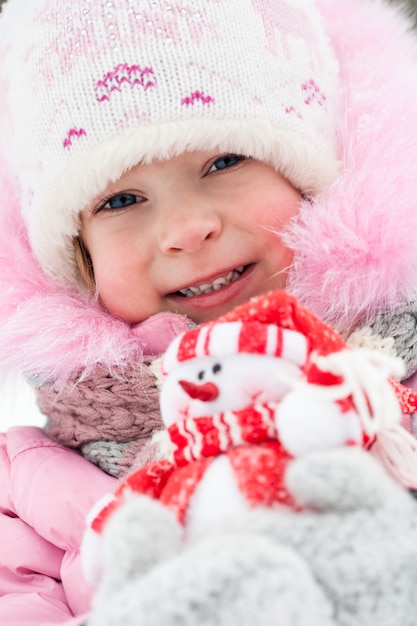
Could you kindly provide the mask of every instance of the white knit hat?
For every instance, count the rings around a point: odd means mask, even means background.
[[[337,176],[338,167],[334,122],[338,104],[338,68],[313,0],[110,0],[8,0],[0,18],[0,85],[4,101],[0,106],[0,143],[21,183],[23,213],[33,251],[47,275],[75,286],[79,280],[71,241],[79,232],[79,211],[131,166],[157,158],[166,159],[186,151],[215,149],[248,155],[272,165],[305,193],[317,193]]]

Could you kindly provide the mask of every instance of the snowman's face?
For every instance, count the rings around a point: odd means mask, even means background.
[[[167,378],[161,391],[161,409],[163,421],[167,427],[176,421],[188,417],[208,416],[227,410],[239,410],[251,405],[272,401],[279,401],[289,390],[289,386],[279,374],[283,372],[292,379],[300,379],[301,371],[296,365],[285,360],[270,356],[249,354],[238,354],[223,358],[207,357],[182,362]]]

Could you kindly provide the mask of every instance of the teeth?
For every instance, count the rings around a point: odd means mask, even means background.
[[[213,283],[204,283],[198,286],[191,286],[181,290],[179,290],[179,293],[186,297],[192,297],[204,294],[208,294],[214,291],[218,291],[222,288],[236,281],[244,271],[245,265],[231,271],[224,277],[220,277],[214,280]]]

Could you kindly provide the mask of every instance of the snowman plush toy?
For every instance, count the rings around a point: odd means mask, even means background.
[[[417,506],[409,491],[417,486],[417,445],[399,424],[403,415],[416,411],[416,397],[394,380],[402,375],[402,363],[374,352],[349,349],[341,337],[315,317],[287,292],[279,291],[255,298],[219,319],[189,330],[173,340],[162,361],[161,415],[170,441],[169,456],[135,471],[91,512],[83,546],[86,577],[98,586],[88,626],[125,625],[251,625],[318,626],[415,624],[417,613]]]

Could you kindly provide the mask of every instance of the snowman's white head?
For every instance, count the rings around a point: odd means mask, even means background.
[[[206,416],[229,410],[239,410],[251,405],[280,400],[289,388],[289,381],[299,378],[307,358],[308,342],[302,333],[280,328],[275,325],[256,322],[244,323],[236,321],[224,323],[214,323],[190,330],[176,338],[165,355],[163,366],[166,379],[161,392],[161,412],[164,423],[168,427],[177,420]]]
[[[166,428],[178,420],[212,415],[229,410],[239,410],[251,405],[280,400],[289,390],[288,380],[297,379],[302,375],[300,367],[286,360],[270,356],[255,354],[235,354],[223,357],[209,356],[186,361],[179,364],[177,368],[167,376],[161,392],[161,412]]]

